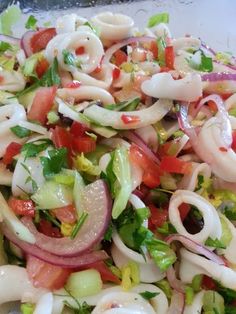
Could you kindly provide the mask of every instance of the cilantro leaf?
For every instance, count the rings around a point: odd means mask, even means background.
[[[12,47],[9,43],[2,41],[0,41],[0,52],[2,53],[8,50],[11,50],[12,48]]]
[[[41,152],[45,150],[51,144],[51,140],[47,139],[43,139],[36,141],[27,143],[23,145],[21,149],[21,153],[23,153],[25,157],[25,159],[31,157],[35,157]],[[36,143],[37,141],[37,145]]]
[[[11,130],[17,137],[22,138],[28,137],[31,133],[32,132],[28,129],[20,126],[16,126],[14,127],[9,128],[11,129]]]
[[[144,292],[139,293],[145,300],[149,300],[155,297],[161,293],[155,292],[144,291]]]
[[[169,222],[164,222],[162,226],[157,228],[157,231],[162,234],[167,235],[177,233],[177,232],[174,226]]]
[[[113,227],[111,223],[110,224],[107,230],[106,231],[106,232],[103,239],[106,241],[111,242],[112,237]]]
[[[40,157],[40,160],[43,167],[43,175],[44,173],[45,178],[49,178],[58,173],[62,170],[61,169],[67,165],[67,149],[63,147],[64,148],[62,148],[51,150],[48,153],[49,157]]]
[[[75,64],[75,58],[73,54],[67,50],[63,49],[62,53],[63,55],[63,60],[65,64],[74,66]]]
[[[89,22],[88,21],[83,24],[85,26],[91,27],[90,28],[95,34],[96,35],[99,37],[100,33],[100,31],[98,27],[94,26]]]
[[[151,28],[161,23],[169,23],[169,14],[165,12],[166,13],[162,13],[154,15],[149,18],[148,24],[148,28]]]
[[[118,111],[122,111],[120,110],[127,111],[134,111],[136,109],[140,102],[140,98],[134,98],[134,99],[127,101],[121,102],[117,104],[111,104],[105,105],[105,108],[109,110]]]
[[[190,67],[196,70],[204,72],[212,72],[213,70],[213,62],[211,57],[207,57],[202,50],[199,50],[196,52],[190,57],[186,59]]]
[[[34,30],[36,29],[37,19],[32,15],[30,15],[25,25],[26,30],[27,29],[31,29]]]
[[[60,77],[58,73],[58,61],[56,57],[55,57],[53,62],[52,64],[47,71],[43,76],[39,82],[40,82],[40,86],[49,87],[55,85],[60,85],[61,81]]]
[[[83,212],[80,216],[76,224],[73,229],[70,237],[72,238],[70,239],[74,239],[77,235],[78,233],[85,221],[88,217],[88,213]]]
[[[234,306],[225,306],[225,314],[236,314],[236,307]]]

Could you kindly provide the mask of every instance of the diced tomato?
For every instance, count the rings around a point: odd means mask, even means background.
[[[179,212],[181,220],[184,221],[188,214],[191,208],[189,204],[185,203],[183,203],[179,206],[178,210],[179,208]]]
[[[134,190],[133,193],[134,194],[136,195],[143,200],[147,195],[148,195],[149,191],[148,187],[143,184],[142,184]]]
[[[192,168],[190,163],[179,159],[173,156],[164,156],[161,161],[160,167],[163,171],[167,172],[172,173],[186,174],[191,172],[191,168]]]
[[[236,131],[233,131],[232,134],[232,145],[231,146],[234,151],[236,151]]]
[[[47,236],[55,238],[60,238],[63,236],[58,228],[53,226],[52,223],[44,219],[41,219],[39,223],[38,230],[40,232]]]
[[[210,100],[207,102],[208,106],[212,112],[217,112],[218,110],[216,104],[213,100]]]
[[[69,205],[55,209],[53,211],[57,219],[64,223],[67,223],[71,224],[75,223],[77,219],[76,215],[76,211],[74,205],[70,204],[72,205]]]
[[[72,143],[71,134],[65,128],[58,126],[56,126],[55,129],[52,130],[52,140],[56,148],[61,148],[63,147],[67,148],[68,154],[68,161],[69,165],[72,165]]]
[[[65,86],[65,88],[73,88],[71,89],[76,88],[77,88],[81,86],[81,83],[78,81],[74,81],[67,83]]]
[[[159,166],[147,156],[141,148],[134,144],[132,144],[130,148],[130,158],[133,163],[138,165],[143,171],[143,183],[149,187],[152,188],[157,187],[160,183],[160,176],[162,172]]]
[[[4,76],[0,76],[0,84],[4,82]]]
[[[56,36],[56,29],[54,28],[48,28],[41,30],[37,31],[34,35],[30,40],[30,46],[34,54],[35,53],[36,53],[46,48],[46,47],[48,43],[52,38]]]
[[[174,69],[174,50],[173,46],[167,46],[165,49],[165,62],[166,66],[170,69]]]
[[[227,152],[229,150],[225,147],[219,147],[219,150],[222,152]]]
[[[120,73],[121,73],[120,69],[116,67],[115,69],[114,67],[112,74],[113,80],[115,80],[119,78],[120,77]]]
[[[150,44],[149,49],[152,53],[153,54],[153,58],[156,60],[158,57],[158,47],[156,41],[152,41]]]
[[[83,55],[85,52],[85,48],[83,46],[79,46],[81,47],[76,48],[75,53],[77,55]]]
[[[57,87],[55,86],[51,86],[53,87],[42,87],[37,90],[31,107],[28,114],[28,118],[29,120],[38,121],[42,124],[46,124],[48,111],[49,112],[50,111],[53,105],[54,97],[55,99]]]
[[[162,226],[168,219],[168,210],[166,209],[160,209],[156,207],[156,206],[152,204],[148,204],[148,206],[150,210],[151,214],[150,218],[149,218],[152,224],[157,228]]]
[[[18,143],[14,142],[10,143],[7,147],[4,155],[2,160],[5,165],[10,165],[12,163],[14,156],[15,156],[20,153],[22,145]]]
[[[127,58],[128,58],[126,53],[121,50],[117,50],[114,54],[115,60],[115,64],[118,66],[120,66],[122,63],[127,62]]]
[[[33,284],[36,288],[40,287],[45,288],[50,290],[54,290],[62,288],[65,284],[68,278],[71,273],[71,270],[50,264],[30,255],[27,258],[27,264],[26,269],[30,279],[33,283]]]
[[[139,116],[132,115],[122,114],[121,119],[125,124],[129,124],[138,123],[140,120]]]
[[[112,273],[112,272],[109,268],[104,262],[105,261],[98,261],[98,262],[90,264],[85,268],[88,269],[96,269],[100,274],[103,282],[113,282],[117,284],[120,284],[120,281],[118,277]]]
[[[84,153],[88,153],[94,151],[96,148],[96,141],[90,137],[88,136],[82,136],[78,138],[73,137],[72,140],[72,147],[75,152]]]
[[[92,72],[95,74],[97,74],[101,72],[102,70],[102,66],[100,63],[95,70]]]
[[[34,204],[32,200],[23,200],[12,197],[11,197],[8,202],[9,207],[13,210],[15,214],[25,216],[35,217],[35,208]]]
[[[160,72],[162,73],[163,72],[168,72],[172,69],[168,68],[170,67],[164,66],[160,68]]]
[[[39,60],[36,66],[35,70],[37,74],[37,75],[40,79],[48,69],[49,68],[49,64],[47,60],[45,58],[41,58],[43,59]]]
[[[84,136],[86,131],[89,131],[89,128],[85,125],[81,123],[74,121],[72,124],[71,128],[70,129],[70,133],[76,137]]]
[[[203,275],[202,284],[202,288],[208,290],[216,290],[217,288],[217,287],[213,279],[212,278],[205,275]]]

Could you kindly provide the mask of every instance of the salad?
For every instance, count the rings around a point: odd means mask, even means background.
[[[115,313],[156,314],[223,314],[236,313],[236,166],[236,59],[231,53],[215,52],[200,39],[189,36],[173,38],[168,27],[169,13],[158,13],[150,17],[144,30],[137,29],[131,17],[109,12],[98,13],[89,20],[74,13],[59,17],[54,25],[41,25],[34,16],[30,15],[25,25],[25,32],[20,39],[12,36],[12,26],[21,16],[18,6],[12,6],[0,15],[0,261],[0,305],[19,300],[22,314],[57,314],[64,313],[87,314],[110,314]]]

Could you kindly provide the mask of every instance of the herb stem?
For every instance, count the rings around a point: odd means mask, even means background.
[[[83,212],[80,217],[77,223],[74,227],[71,234],[71,239],[74,239],[78,233],[84,223],[88,216],[88,213]]]

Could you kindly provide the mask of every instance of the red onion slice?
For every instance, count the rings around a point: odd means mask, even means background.
[[[180,280],[176,278],[176,275],[175,270],[173,266],[170,266],[166,272],[167,277],[168,281],[169,282],[171,287],[175,290],[181,293],[185,293],[185,286]]]
[[[63,256],[77,256],[92,250],[94,246],[98,244],[101,241],[111,219],[111,199],[105,183],[103,180],[98,180],[86,186],[84,190],[83,199],[83,207],[88,214],[88,218],[84,223],[74,240],[69,239],[71,238],[52,238],[43,234],[38,232],[30,217],[23,217],[21,220],[29,229],[35,237],[36,241],[35,245],[39,248],[52,254]]]
[[[128,139],[129,140],[134,143],[141,148],[148,157],[153,161],[159,165],[160,164],[160,160],[158,158],[154,153],[146,144],[137,133],[132,131],[129,131],[124,133],[124,137]]]
[[[115,44],[106,50],[105,57],[104,55],[103,63],[108,63],[113,55],[116,51],[123,47],[134,43],[147,42],[151,42],[155,41],[155,37],[141,36],[139,37],[131,37]]]
[[[0,34],[0,41],[6,42],[12,45],[20,46],[20,40],[21,39],[17,38],[11,36]]]
[[[167,314],[180,314],[184,313],[185,301],[185,295],[182,293],[181,293],[174,291],[172,295],[171,300],[170,306],[168,310]]]
[[[35,31],[27,31],[22,37],[20,43],[21,47],[24,51],[27,57],[28,57],[33,54],[33,51],[31,47],[31,40],[36,33]]]
[[[220,81],[229,80],[236,81],[236,73],[227,73],[223,72],[221,73],[210,73],[202,75],[201,76],[202,81],[216,82]]]
[[[225,267],[225,263],[223,259],[208,249],[203,245],[196,242],[190,239],[185,236],[177,234],[173,234],[175,235],[171,235],[166,238],[166,242],[169,244],[173,242],[174,241],[178,241],[180,242],[186,247],[193,252],[204,256],[210,260],[218,264],[219,265],[224,265]]]
[[[82,268],[92,263],[102,260],[109,258],[105,251],[94,251],[89,253],[74,257],[64,257],[51,254],[42,250],[35,245],[30,244],[21,240],[12,233],[6,225],[2,223],[2,230],[7,239],[23,250],[24,252],[33,256],[39,258],[39,259],[57,266],[60,266],[66,268]]]

